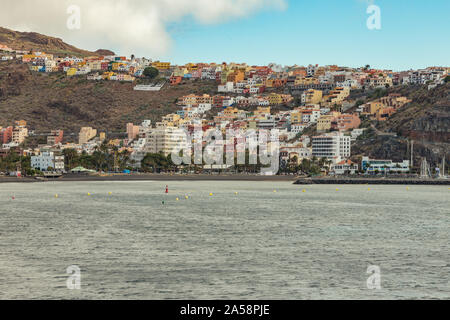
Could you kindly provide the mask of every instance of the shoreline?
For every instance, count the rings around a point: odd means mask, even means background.
[[[297,179],[294,184],[299,185],[436,185],[434,186],[450,185],[450,179],[431,179],[409,178],[305,178],[301,179]]]
[[[208,175],[202,174],[180,175],[152,174],[145,174],[123,175],[118,174],[114,175],[67,175],[56,178],[44,178],[22,177],[23,178],[0,176],[0,183],[17,183],[62,182],[88,182],[93,181],[97,182],[144,181],[233,181],[274,182],[290,182],[296,185],[362,185],[366,184],[373,185],[450,185],[450,179],[431,179],[409,178],[307,178],[295,176],[273,176],[251,175]]]
[[[140,175],[117,175],[99,176],[95,175],[91,176],[81,175],[69,175],[56,178],[51,178],[39,179],[28,177],[19,178],[15,177],[0,177],[0,183],[22,183],[57,182],[79,182],[100,181],[104,182],[131,181],[203,181],[271,181],[277,182],[284,181],[293,183],[300,178],[296,176],[273,176],[251,175],[173,175],[151,174],[144,174]]]

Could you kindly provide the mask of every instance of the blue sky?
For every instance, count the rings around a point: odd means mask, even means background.
[[[287,0],[287,9],[280,10],[261,11],[252,15],[215,25],[200,24],[189,18],[169,25],[168,30],[173,39],[173,46],[169,53],[161,57],[179,64],[190,62],[246,62],[250,64],[266,64],[274,62],[286,65],[298,64],[303,65],[317,63],[321,65],[334,64],[345,66],[360,66],[369,64],[373,67],[400,70],[437,65],[450,65],[450,20],[448,16],[450,9],[450,0],[378,0],[370,1],[381,8],[381,30],[369,30],[366,25],[369,15],[365,12],[370,2],[362,0]]]

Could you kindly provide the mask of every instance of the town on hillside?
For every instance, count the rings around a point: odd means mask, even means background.
[[[413,164],[409,156],[399,163],[389,159],[372,159],[366,156],[355,159],[352,155],[352,144],[358,139],[364,139],[368,130],[372,130],[368,123],[385,121],[412,100],[400,94],[387,94],[385,89],[397,86],[423,85],[430,90],[448,82],[450,67],[437,67],[399,72],[373,69],[369,65],[359,68],[311,65],[305,66],[284,66],[273,64],[265,66],[252,66],[242,63],[190,63],[180,66],[145,58],[116,56],[60,57],[43,52],[16,50],[0,43],[0,63],[11,61],[26,64],[32,73],[59,73],[69,77],[82,77],[89,81],[110,81],[131,82],[135,91],[159,92],[166,86],[177,86],[188,81],[203,80],[214,82],[217,86],[216,94],[192,94],[178,97],[176,104],[179,111],[163,116],[159,123],[144,119],[139,124],[123,123],[123,137],[108,137],[108,132],[101,132],[88,123],[79,132],[77,141],[65,141],[64,131],[56,127],[50,132],[37,132],[27,125],[28,118],[0,128],[0,172],[7,175],[28,176],[94,173],[170,172],[175,174],[188,173],[256,173],[262,165],[232,165],[218,164],[175,165],[170,156],[175,145],[181,142],[180,130],[192,133],[196,125],[205,133],[212,130],[224,133],[231,129],[241,132],[278,129],[280,168],[277,174],[314,175],[405,175],[414,173],[412,167],[421,167],[421,175],[433,176],[445,174],[445,168],[431,168],[426,164]],[[370,101],[351,101],[347,98],[356,90],[374,90],[379,93]]]

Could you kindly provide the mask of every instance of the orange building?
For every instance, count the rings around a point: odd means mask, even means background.
[[[332,128],[333,128],[340,131],[346,131],[360,127],[361,121],[357,114],[340,114],[332,123]]]

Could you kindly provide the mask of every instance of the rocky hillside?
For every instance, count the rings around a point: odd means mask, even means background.
[[[28,50],[45,51],[45,52],[63,56],[68,55],[86,56],[99,55],[110,55],[115,54],[110,50],[100,49],[95,52],[88,51],[79,49],[62,41],[61,39],[48,36],[33,32],[19,32],[0,27],[0,43],[7,45],[12,48],[18,50]]]
[[[389,91],[402,94],[410,98],[412,102],[406,105],[385,122],[374,123],[374,129],[370,128],[366,134],[358,140],[352,148],[352,152],[355,157],[365,154],[378,159],[388,158],[397,161],[410,158],[408,144],[412,139],[414,143],[414,160],[416,165],[420,164],[420,158],[425,157],[436,166],[445,154],[448,162],[450,161],[450,82],[434,89],[429,90],[424,86],[409,86],[394,88]]]
[[[150,92],[134,91],[132,83],[122,83],[115,81],[103,81],[99,82],[87,81],[85,76],[68,78],[62,74],[54,74],[32,73],[26,65],[13,62],[0,62],[0,126],[11,124],[14,120],[23,119],[27,120],[31,128],[41,132],[59,128],[63,129],[68,133],[78,133],[81,126],[90,126],[109,132],[124,131],[127,122],[139,123],[146,118],[157,122],[162,116],[179,109],[174,102],[181,96],[193,93],[199,94],[204,93],[214,94],[217,88],[215,81],[190,81],[180,85],[171,87],[167,85],[159,92]]]

